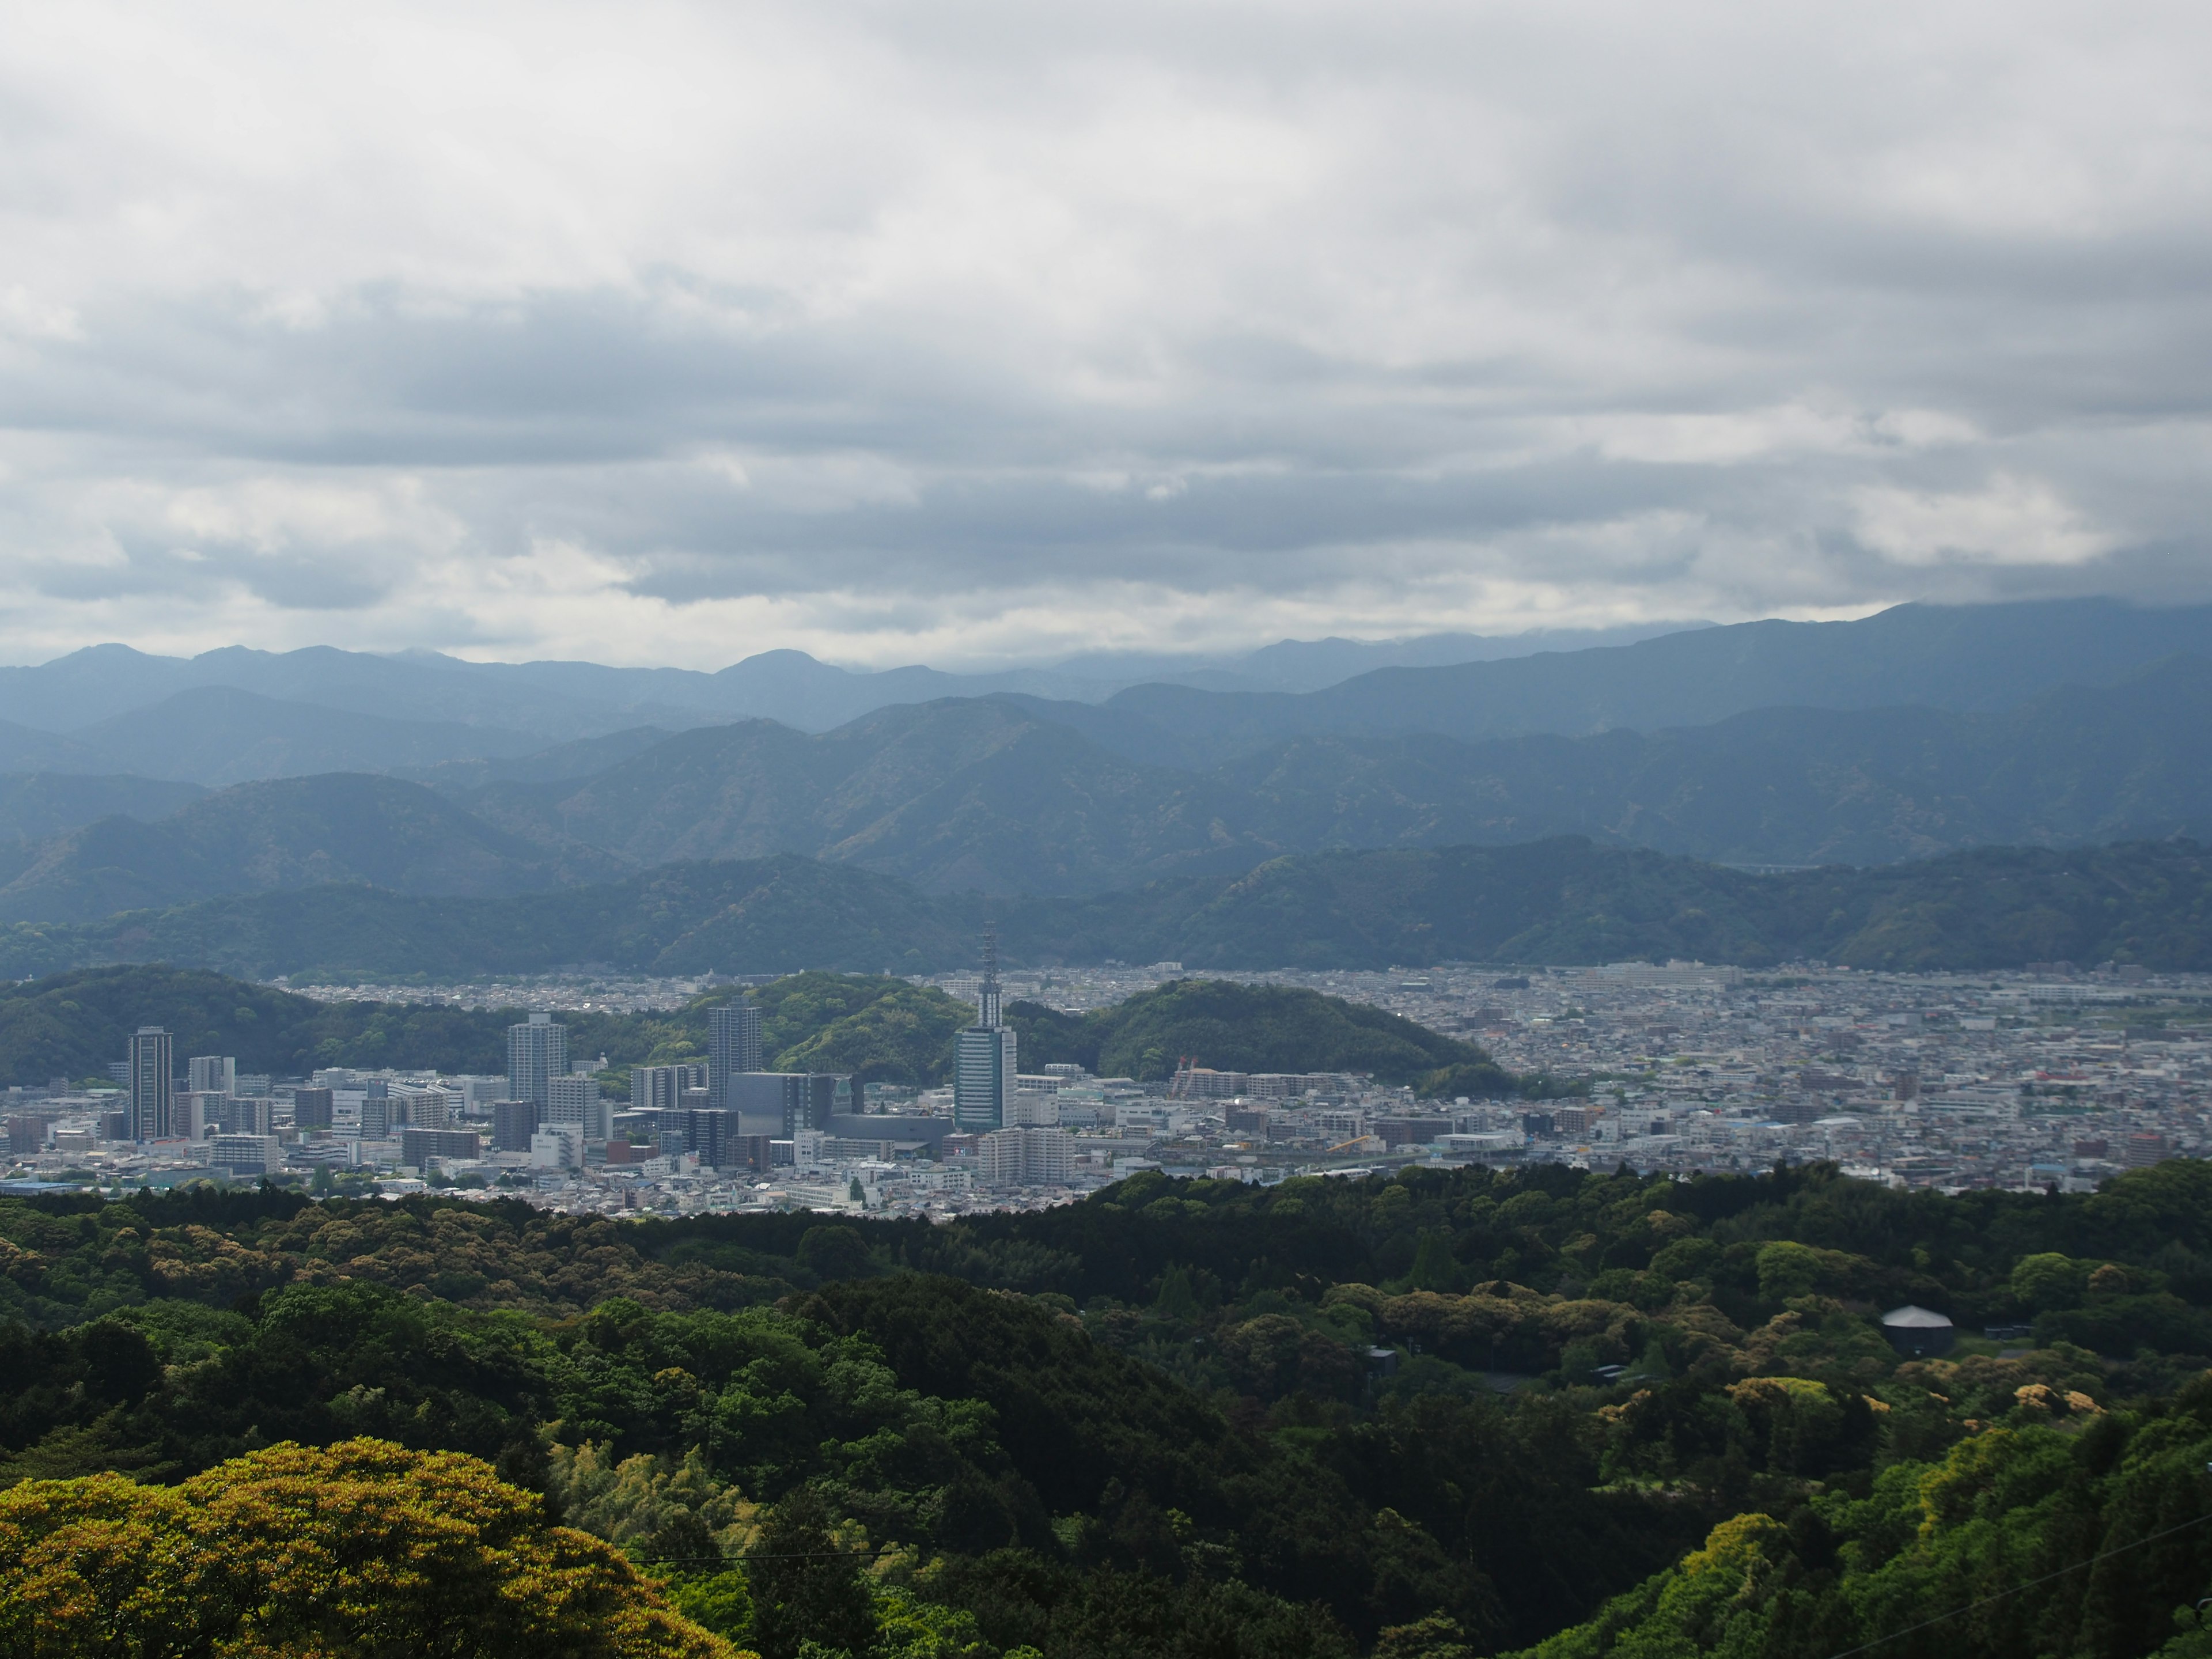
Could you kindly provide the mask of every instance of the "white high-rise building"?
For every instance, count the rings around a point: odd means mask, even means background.
[[[611,1104],[603,1097],[597,1076],[579,1073],[553,1077],[548,1080],[548,1097],[540,1121],[550,1126],[576,1126],[586,1142],[598,1144],[610,1139]]]
[[[1066,1131],[1054,1127],[1010,1127],[985,1135],[977,1145],[977,1174],[985,1185],[1000,1186],[1066,1184],[1073,1176],[1076,1143]]]
[[[550,1103],[549,1083],[552,1078],[568,1073],[566,1026],[553,1022],[550,1012],[533,1012],[526,1023],[508,1027],[508,1098],[532,1101],[542,1109]]]

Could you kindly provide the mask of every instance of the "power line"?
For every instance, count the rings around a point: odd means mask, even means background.
[[[2001,1601],[2038,1584],[2060,1577],[2211,1520],[2212,1510],[2069,1565],[2022,1582],[2010,1588],[1875,1638],[1854,1648],[1830,1656],[1828,1659],[1846,1659],[1972,1611]]]

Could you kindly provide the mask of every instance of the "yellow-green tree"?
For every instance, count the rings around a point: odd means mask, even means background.
[[[601,1540],[548,1523],[536,1496],[501,1482],[486,1463],[459,1454],[414,1452],[382,1441],[356,1440],[321,1449],[284,1443],[225,1463],[176,1487],[141,1486],[113,1475],[23,1483],[0,1496],[0,1651],[25,1659],[164,1659],[193,1654],[244,1659],[277,1655],[356,1659],[429,1656],[460,1659],[732,1659],[732,1646],[673,1612],[623,1557]]]

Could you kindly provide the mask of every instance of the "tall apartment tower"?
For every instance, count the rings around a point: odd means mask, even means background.
[[[195,1056],[187,1061],[187,1091],[194,1093],[209,1092],[233,1097],[237,1092],[236,1061],[234,1057],[215,1056]]]
[[[997,980],[995,927],[987,926],[985,939],[985,972],[978,994],[978,1023],[958,1032],[956,1041],[954,1088],[954,1121],[961,1133],[992,1133],[1006,1126],[1009,1096],[1017,1087],[1016,1032],[1001,1023],[1001,992]]]
[[[164,1028],[141,1027],[127,1042],[131,1138],[142,1141],[170,1139],[173,1132],[173,1038]]]
[[[604,1098],[596,1075],[568,1074],[549,1079],[548,1098],[541,1120],[544,1123],[556,1125],[573,1124],[580,1126],[583,1137],[586,1142],[603,1142],[610,1138],[611,1112]]]
[[[299,1129],[331,1128],[334,1122],[335,1092],[332,1089],[307,1086],[295,1089],[294,1092],[294,1123]]]
[[[709,1067],[703,1064],[680,1064],[673,1065],[635,1066],[631,1072],[630,1109],[675,1110],[683,1109],[683,1092],[690,1088],[706,1089]]]
[[[708,1087],[711,1109],[738,1109],[731,1095],[732,1080],[744,1073],[762,1071],[762,1009],[748,999],[713,1007],[708,1012]]]
[[[508,1027],[508,1090],[510,1098],[532,1101],[542,1109],[550,1104],[550,1079],[568,1073],[566,1026],[553,1022],[550,1012],[532,1012],[526,1023]]]

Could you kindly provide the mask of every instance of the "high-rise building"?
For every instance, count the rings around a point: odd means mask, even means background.
[[[1001,1021],[1001,993],[996,976],[995,927],[986,927],[984,976],[977,994],[978,1018],[976,1024],[958,1032],[956,1041],[954,1085],[954,1118],[957,1129],[964,1133],[988,1133],[1006,1127],[1008,1102],[1018,1073],[1016,1034]]]
[[[978,1174],[985,1184],[996,1186],[1064,1184],[1071,1179],[1074,1171],[1075,1141],[1066,1131],[1054,1127],[1011,1127],[983,1135],[977,1144]]]
[[[268,1101],[253,1097],[214,1096],[194,1098],[212,1098],[220,1102],[219,1118],[222,1132],[228,1134],[265,1134],[272,1132],[268,1119]]]
[[[763,1070],[762,1010],[749,999],[715,1006],[708,1011],[708,1073],[707,1083],[712,1109],[737,1109],[735,1102],[730,1098],[729,1081],[744,1074]]]
[[[388,1094],[365,1093],[360,1106],[359,1138],[365,1141],[387,1139],[395,1126],[392,1111],[393,1103]]]
[[[328,1088],[301,1086],[294,1091],[294,1124],[301,1130],[331,1127],[334,1121],[335,1091]]]
[[[476,1159],[481,1155],[480,1139],[475,1131],[444,1128],[409,1127],[401,1131],[401,1164],[422,1169],[432,1159]]]
[[[663,1121],[660,1151],[695,1154],[702,1164],[720,1170],[748,1169],[765,1172],[771,1164],[770,1137],[745,1132],[739,1113],[709,1109],[683,1111]]]
[[[176,1104],[172,1121],[173,1132],[188,1139],[200,1140],[216,1133],[229,1131],[228,1113],[229,1098],[218,1091],[187,1090],[174,1096]]]
[[[547,1102],[540,1121],[556,1125],[578,1125],[586,1142],[602,1142],[608,1139],[611,1113],[596,1076],[580,1073],[555,1076],[547,1080]]]
[[[568,1073],[566,1026],[553,1022],[550,1012],[532,1012],[526,1023],[508,1027],[508,1091],[511,1098],[530,1100],[543,1107],[550,1104],[549,1081],[553,1078]]]
[[[166,1029],[150,1026],[140,1028],[128,1041],[129,1085],[133,1139],[146,1141],[171,1138],[173,1121],[173,1038]]]
[[[237,1080],[234,1058],[222,1056],[195,1056],[188,1060],[187,1090],[192,1093],[211,1092],[228,1097],[237,1093]]]
[[[849,1090],[849,1079],[842,1074],[754,1072],[731,1079],[726,1097],[744,1121],[743,1133],[787,1139],[801,1130],[825,1130],[836,1109],[841,1085]]]
[[[681,1109],[684,1091],[690,1088],[707,1089],[709,1066],[702,1063],[637,1066],[630,1071],[630,1104],[634,1109],[672,1110]]]
[[[531,1138],[539,1121],[539,1109],[535,1102],[525,1100],[507,1100],[491,1103],[492,1150],[503,1152],[528,1152],[531,1149]]]
[[[451,1125],[451,1097],[441,1088],[401,1090],[394,1091],[394,1121],[410,1127],[431,1129],[445,1129]]]

